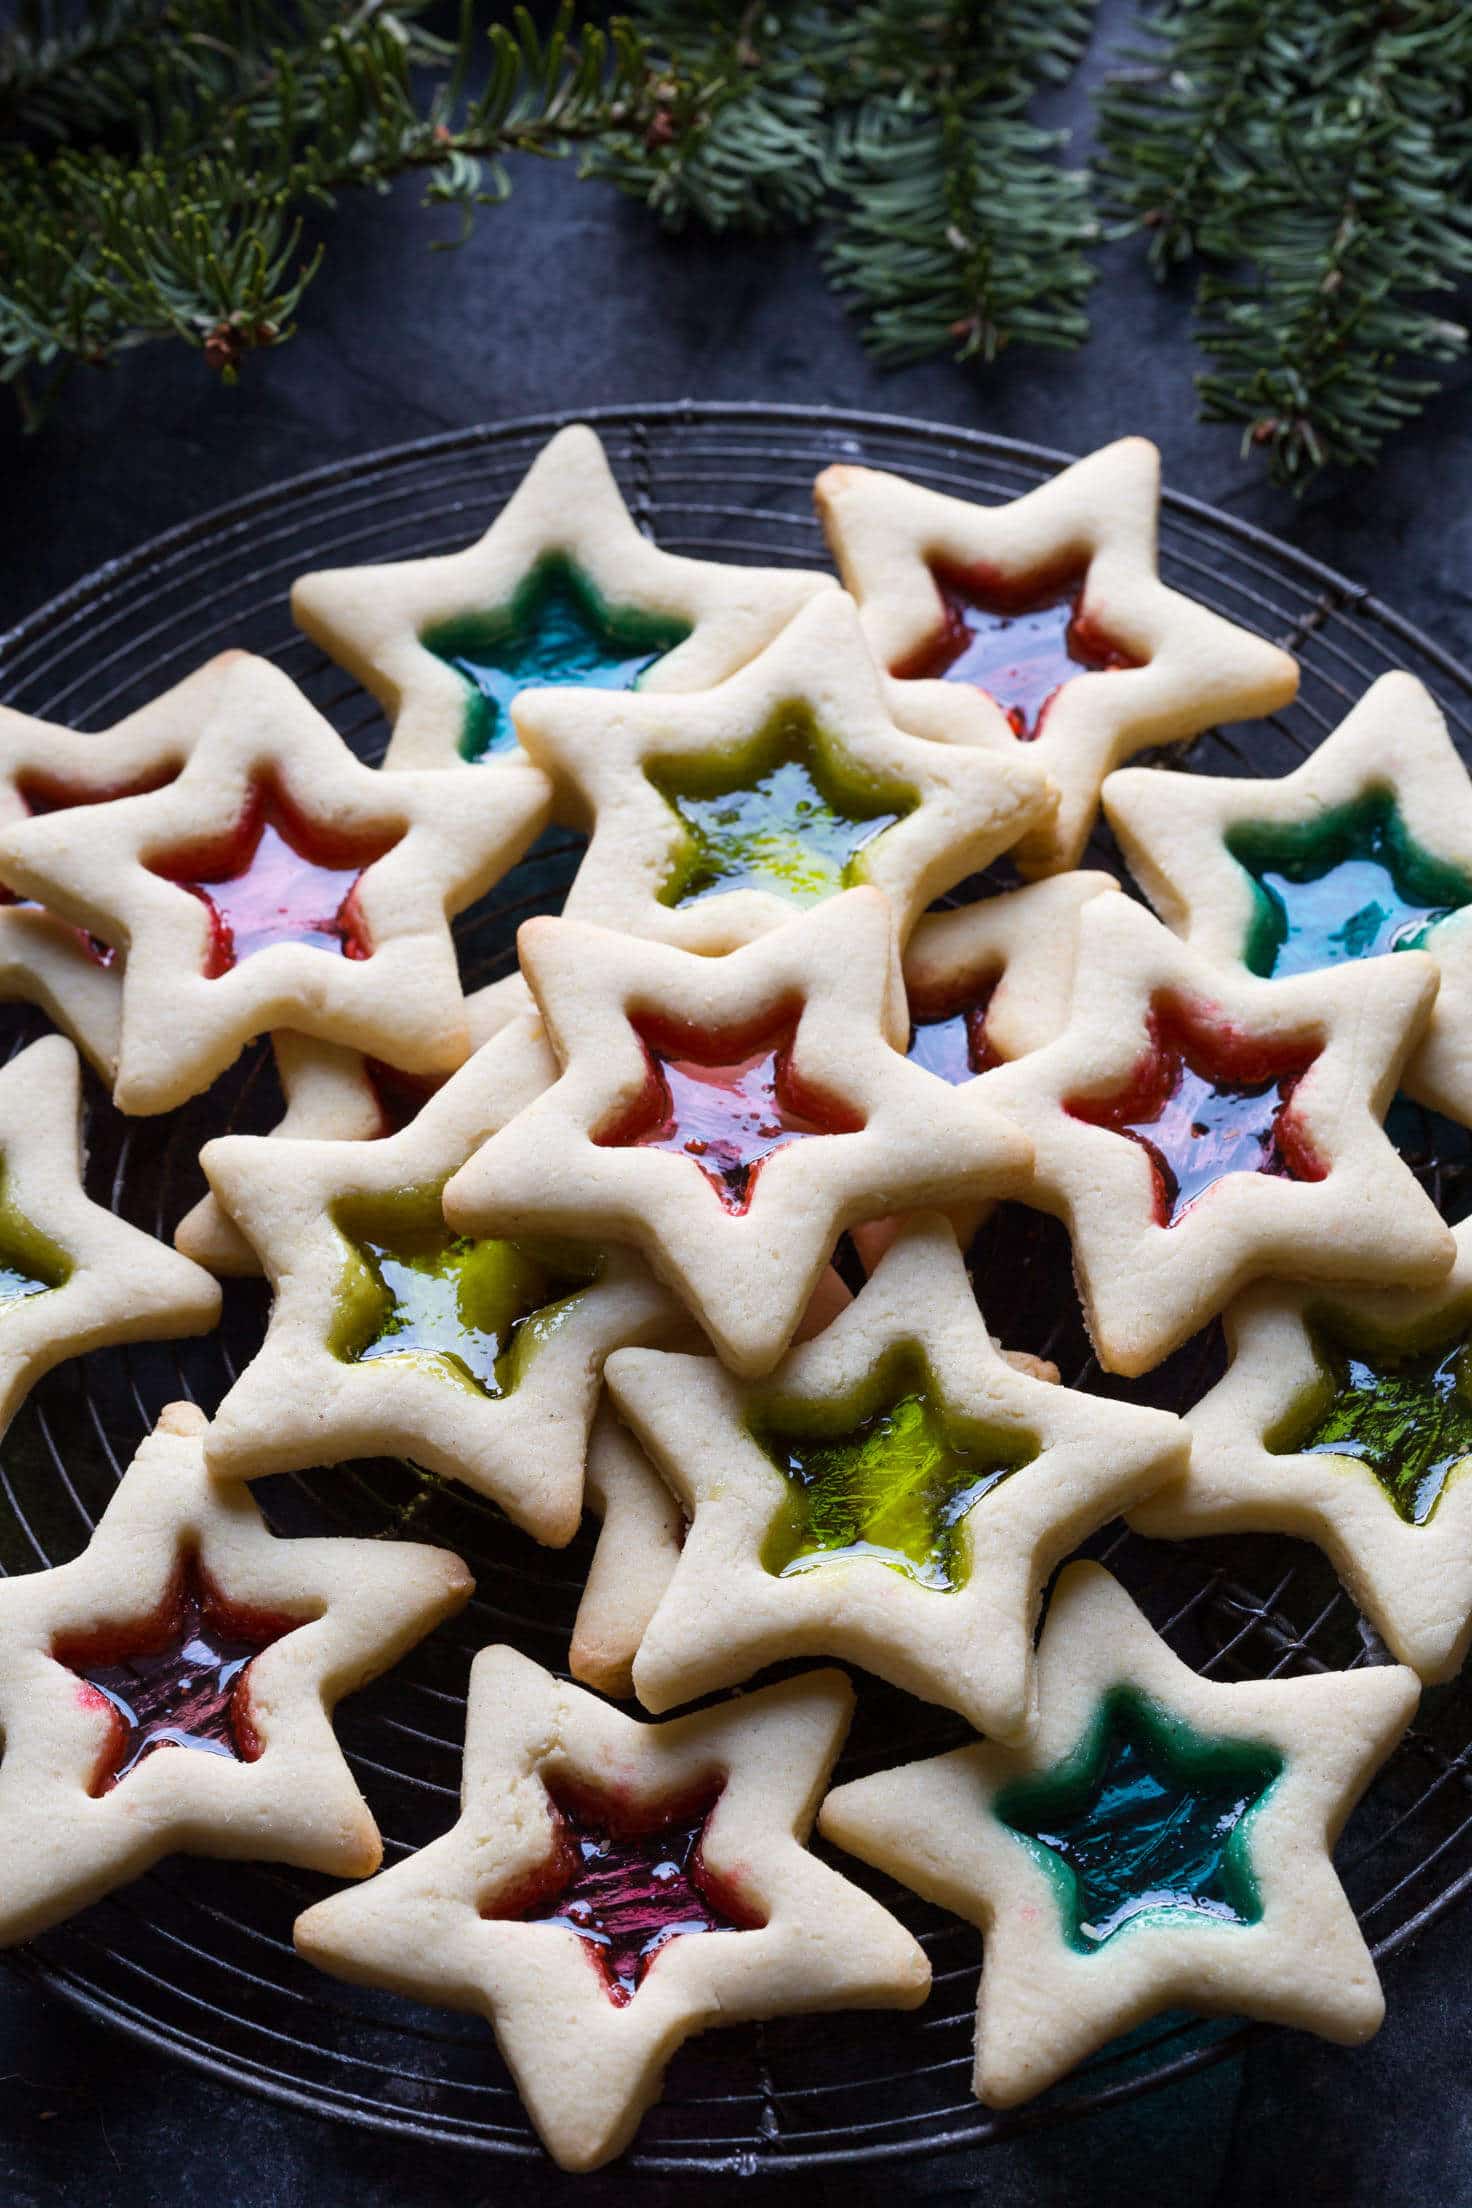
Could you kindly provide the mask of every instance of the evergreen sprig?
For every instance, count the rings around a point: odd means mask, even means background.
[[[1106,90],[1102,103],[1103,175],[1122,228],[1147,230],[1156,267],[1198,259],[1197,328],[1212,367],[1197,380],[1205,415],[1244,424],[1244,446],[1265,450],[1275,478],[1299,489],[1323,466],[1373,463],[1389,434],[1419,412],[1440,382],[1425,370],[1467,350],[1467,327],[1432,304],[1472,274],[1472,12],[1459,0],[1188,0],[1151,20],[1152,47]]]

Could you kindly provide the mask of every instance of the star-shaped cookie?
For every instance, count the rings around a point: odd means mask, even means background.
[[[822,1654],[856,1662],[916,1695],[958,1710],[978,1729],[1005,1739],[1024,1735],[1032,1719],[1032,1638],[1043,1588],[1053,1567],[1098,1526],[1185,1469],[1187,1436],[1173,1414],[1079,1394],[1016,1370],[989,1339],[952,1229],[933,1216],[915,1221],[896,1239],[849,1310],[756,1386],[741,1386],[712,1359],[634,1349],[616,1353],[606,1368],[611,1397],[692,1521],[674,1573],[645,1631],[631,1675],[640,1700],[656,1712],[749,1677],[772,1660]]]
[[[562,1077],[464,1165],[445,1187],[445,1217],[465,1233],[561,1234],[634,1243],[689,1306],[732,1368],[749,1376],[770,1369],[788,1345],[843,1228],[866,1216],[1021,1191],[1028,1179],[1028,1138],[905,1061],[883,1027],[891,1004],[892,918],[881,891],[854,889],[724,958],[707,958],[578,923],[537,917],[519,931],[520,963],[542,1012]]]
[[[203,1414],[190,1403],[168,1405],[127,1471],[83,1555],[64,1566],[0,1582],[0,1843],[7,1869],[0,1894],[0,1941],[26,1940],[175,1852],[283,1862],[344,1876],[366,1876],[382,1860],[378,1830],[334,1739],[330,1711],[337,1700],[375,1677],[469,1597],[472,1581],[457,1557],[438,1549],[368,1540],[276,1540],[245,1490],[222,1490],[209,1480],[202,1461]]]
[[[82,1186],[81,1083],[77,1052],[63,1037],[48,1035],[0,1068],[0,1432],[36,1380],[64,1359],[113,1343],[206,1333],[220,1318],[221,1291],[208,1273],[87,1196]]]
[[[558,1546],[571,1539],[580,1519],[585,1455],[606,1353],[614,1347],[658,1340],[686,1326],[682,1309],[628,1249],[463,1237],[444,1226],[440,1201],[445,1181],[487,1137],[526,1108],[551,1083],[557,1069],[534,1016],[523,1016],[474,1056],[398,1135],[366,1143],[227,1136],[206,1145],[201,1162],[222,1205],[262,1259],[275,1299],[265,1342],[218,1407],[206,1447],[213,1475],[240,1479],[393,1452],[490,1496],[537,1539]]]
[[[932,900],[999,856],[1052,811],[1052,787],[1024,756],[1005,757],[965,744],[969,706],[959,694],[948,699],[956,742],[935,744],[906,734],[892,722],[852,599],[837,590],[816,596],[760,656],[719,686],[696,697],[558,689],[529,693],[514,710],[524,748],[592,825],[591,839],[565,903],[565,915],[705,953],[721,953],[863,881],[889,895],[900,944]]]
[[[319,1902],[296,1921],[295,1944],[309,1960],[341,1977],[485,2015],[546,2149],[564,2169],[593,2169],[622,2151],[661,2089],[665,2064],[682,2041],[712,2025],[843,2008],[916,2007],[931,1977],[922,1949],[876,1902],[807,1852],[804,1841],[851,1716],[853,1692],[840,1673],[814,1672],[663,1725],[642,1725],[503,1647],[483,1651],[471,1671],[461,1817],[449,1834],[366,1885]]]
[[[444,1073],[463,1060],[470,1043],[448,919],[513,865],[547,819],[550,787],[529,763],[480,783],[432,774],[383,776],[362,765],[284,674],[267,661],[240,654],[225,671],[187,763],[174,781],[154,792],[16,823],[0,834],[0,877],[126,950],[116,1102],[130,1113],[166,1111],[207,1086],[257,1033],[285,1027],[367,1051],[411,1073]]]
[[[816,501],[844,584],[857,600],[874,656],[891,674],[891,708],[902,725],[931,736],[947,688],[963,685],[974,703],[973,742],[1006,749],[1020,740],[1061,793],[1056,817],[1022,843],[1016,861],[1028,875],[1058,872],[1075,865],[1094,821],[1102,779],[1134,752],[1195,736],[1215,722],[1271,712],[1293,699],[1299,670],[1287,653],[1162,584],[1157,573],[1159,454],[1146,440],[1131,437],[1102,448],[1015,501],[986,508],[892,476],[843,463],[817,478]]]
[[[1330,1858],[1352,1806],[1402,1733],[1418,1700],[1415,1675],[1393,1666],[1229,1685],[1206,1680],[1181,1664],[1105,1570],[1078,1562],[1059,1577],[1038,1654],[1041,1721],[1025,1749],[982,1744],[846,1784],[825,1800],[821,1834],[981,1928],[985,1940],[976,2028],[975,2093],[990,2106],[1011,2106],[1044,2090],[1105,2042],[1164,2009],[1243,2015],[1289,2024],[1353,2046],[1375,2033],[1385,2007],[1373,1964]]]
[[[1034,1181],[1026,1201],[1063,1219],[1072,1236],[1075,1272],[1096,1354],[1107,1370],[1133,1375],[1150,1370],[1258,1276],[1435,1286],[1455,1255],[1450,1233],[1381,1128],[1401,1067],[1423,1033],[1437,981],[1431,962],[1413,953],[1340,971],[1269,982],[1221,968],[1186,946],[1130,899],[1101,897],[1079,914],[1080,949],[1069,1025],[1054,1043],[959,1090],[1009,1114],[1035,1144]]]
[[[1193,1442],[1189,1472],[1129,1513],[1140,1532],[1167,1539],[1241,1531],[1279,1531],[1317,1543],[1395,1656],[1431,1683],[1459,1673],[1472,1637],[1472,1395],[1466,1354],[1472,1333],[1472,1221],[1455,1230],[1457,1261],[1442,1285],[1431,1291],[1359,1291],[1260,1284],[1229,1306],[1224,1318],[1231,1360],[1225,1378],[1185,1417]]]
[[[1425,1038],[1405,1067],[1402,1088],[1430,1107],[1472,1125],[1472,781],[1431,694],[1411,675],[1396,670],[1379,678],[1335,731],[1296,770],[1278,779],[1243,779],[1127,770],[1109,777],[1104,808],[1132,871],[1163,920],[1205,957],[1268,977],[1307,973],[1413,946],[1429,953],[1443,978]]]
[[[729,565],[678,557],[660,549],[643,534],[626,508],[595,432],[577,423],[552,438],[480,541],[453,555],[314,573],[293,587],[291,608],[299,625],[376,696],[394,724],[386,765],[417,770],[512,760],[517,756],[509,702],[528,688],[559,683],[694,693],[720,682],[763,649],[811,596],[834,589],[832,576],[819,572]]]
[[[102,732],[84,733],[0,706],[0,828],[45,813],[93,805],[123,795],[157,788],[177,775],[237,653],[223,653],[127,718]],[[110,1086],[115,1076],[121,1013],[121,964],[116,950],[34,903],[16,900],[13,892],[0,888],[0,997],[37,1003],[76,1043]]]

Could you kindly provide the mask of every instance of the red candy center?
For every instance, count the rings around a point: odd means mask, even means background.
[[[154,1617],[127,1628],[108,1628],[58,1641],[51,1651],[56,1660],[80,1675],[80,1693],[88,1703],[102,1703],[110,1715],[109,1733],[89,1790],[96,1796],[108,1792],[150,1754],[163,1747],[178,1747],[250,1762],[262,1751],[249,1711],[249,1667],[256,1654],[300,1625],[303,1619],[253,1611],[228,1602],[206,1578],[195,1557],[183,1559],[167,1598]]]
[[[720,1790],[653,1819],[625,1822],[595,1802],[561,1792],[552,1796],[557,1848],[547,1874],[527,1904],[486,1913],[573,1931],[584,1943],[609,1999],[618,2008],[629,2004],[664,1949],[677,1938],[717,1931],[756,1929],[764,1920],[718,1884],[702,1861],[700,1843]]]
[[[686,1156],[698,1166],[730,1214],[747,1211],[761,1166],[774,1152],[812,1136],[853,1131],[862,1123],[803,1087],[789,1062],[797,1022],[790,1018],[774,1029],[752,1035],[707,1035],[635,1023],[650,1068],[645,1090],[630,1117],[596,1140],[605,1145],[646,1147]]]
[[[1210,1008],[1167,1001],[1153,1008],[1149,1020],[1151,1047],[1123,1092],[1107,1099],[1073,1098],[1064,1105],[1071,1116],[1121,1133],[1145,1147],[1154,1171],[1156,1220],[1171,1227],[1217,1182],[1235,1173],[1251,1172],[1303,1182],[1321,1181],[1328,1172],[1292,1113],[1295,1086],[1318,1054],[1316,1049],[1259,1041],[1231,1030]]]
[[[367,959],[372,950],[357,908],[357,888],[364,872],[399,841],[397,835],[351,835],[307,821],[276,786],[256,785],[239,820],[223,839],[148,861],[151,871],[190,891],[206,905],[211,924],[204,974],[216,979],[255,953],[283,943],[300,943],[351,959]]]
[[[986,1034],[987,1015],[996,984],[994,980],[960,1003],[912,1003],[912,1025],[906,1054],[909,1060],[951,1085],[960,1085],[1003,1063]]]
[[[1064,684],[1082,674],[1132,667],[1141,664],[1115,644],[1083,608],[1085,576],[1073,573],[1016,585],[982,568],[963,570],[938,566],[932,569],[943,612],[938,633],[893,672],[904,679],[935,678],[968,683],[988,693],[1003,711],[1020,741],[1039,736],[1048,707]]]

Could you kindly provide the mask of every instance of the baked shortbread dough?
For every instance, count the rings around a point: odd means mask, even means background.
[[[598,437],[588,426],[576,423],[552,438],[480,541],[452,555],[312,573],[294,584],[291,609],[299,625],[378,698],[394,726],[385,766],[413,770],[487,762],[499,768],[518,757],[503,707],[479,705],[476,684],[454,665],[482,649],[493,666],[509,645],[516,656],[542,579],[559,581],[592,632],[602,631],[609,659],[647,662],[637,676],[640,689],[689,693],[717,685],[762,650],[809,598],[834,588],[833,577],[817,571],[739,566],[680,557],[659,549],[637,526],[619,492]],[[555,649],[542,680],[558,680]]]
[[[1093,824],[1103,777],[1133,754],[1151,746],[1188,740],[1216,722],[1275,711],[1296,695],[1298,665],[1285,651],[1162,584],[1156,571],[1160,454],[1143,438],[1125,438],[1103,448],[1010,503],[984,507],[875,470],[840,463],[817,477],[816,502],[844,584],[858,602],[874,657],[891,675],[891,710],[916,735],[943,735],[947,692],[963,685],[974,705],[971,740],[992,748],[1016,749],[1018,738],[1061,793],[1055,820],[1027,837],[1016,856],[1025,874],[1050,874],[1075,866]]]
[[[1316,1542],[1395,1656],[1430,1683],[1451,1679],[1462,1667],[1472,1633],[1472,1397],[1466,1386],[1467,1342],[1472,1333],[1472,1221],[1456,1228],[1457,1263],[1435,1290],[1345,1290],[1260,1283],[1228,1307],[1224,1320],[1232,1360],[1224,1379],[1185,1417],[1193,1442],[1189,1472],[1129,1513],[1141,1533],[1171,1539],[1238,1531],[1274,1531]]]
[[[531,691],[513,709],[523,747],[559,788],[572,794],[593,835],[563,908],[566,916],[707,953],[723,953],[859,882],[871,882],[889,896],[901,945],[925,907],[964,877],[986,867],[1053,811],[1052,786],[1024,754],[1005,758],[959,741],[943,745],[907,735],[892,722],[852,599],[837,591],[817,595],[760,656],[716,688],[695,697],[566,689]],[[970,719],[968,701],[956,694],[950,700],[958,740]]]
[[[202,1334],[217,1324],[221,1306],[220,1288],[207,1272],[86,1195],[83,1185],[80,1069],[76,1050],[61,1036],[45,1036],[0,1068],[0,1433],[6,1427],[29,1389],[44,1373],[67,1358],[110,1344]]]
[[[850,1309],[756,1386],[742,1386],[713,1359],[629,1349],[607,1364],[609,1394],[691,1520],[677,1566],[642,1639],[631,1676],[640,1699],[655,1712],[744,1680],[774,1660],[823,1654],[854,1662],[998,1737],[1022,1737],[1033,1720],[1032,1641],[1044,1584],[1056,1564],[1100,1525],[1186,1467],[1187,1435],[1173,1414],[1083,1395],[1016,1368],[990,1340],[953,1233],[942,1219],[921,1217],[899,1235]]]
[[[471,1671],[460,1821],[447,1835],[365,1886],[321,1901],[296,1921],[296,1945],[309,1960],[341,1977],[485,2015],[546,2149],[564,2169],[593,2169],[620,2153],[661,2090],[666,2063],[683,2040],[713,2025],[843,2008],[912,2008],[925,1998],[931,1974],[921,1947],[878,1903],[807,1852],[804,1842],[851,1716],[853,1690],[839,1672],[813,1672],[663,1725],[642,1725],[578,1688],[556,1681],[510,1647],[484,1650]]]
[[[535,1015],[522,1015],[463,1067],[399,1135],[368,1143],[225,1136],[205,1146],[201,1162],[223,1206],[259,1254],[275,1298],[265,1342],[217,1411],[205,1448],[213,1475],[241,1479],[392,1452],[491,1497],[538,1540],[561,1546],[579,1526],[588,1435],[609,1350],[681,1334],[688,1325],[682,1308],[629,1249],[467,1240],[446,1228],[439,1205],[444,1183],[494,1130],[516,1118],[554,1079],[556,1067]]]
[[[125,1112],[163,1112],[199,1092],[232,1062],[252,1035],[284,1027],[368,1052],[409,1073],[446,1074],[468,1054],[469,1035],[448,921],[514,864],[547,820],[550,786],[529,763],[482,783],[434,774],[383,776],[360,763],[284,674],[267,661],[241,654],[225,669],[188,761],[173,783],[150,793],[22,821],[0,833],[0,877],[125,950],[116,1101]]]
[[[1167,775],[1143,768],[1111,775],[1104,792],[1104,808],[1129,865],[1162,919],[1207,958],[1267,975],[1309,972],[1411,945],[1428,953],[1442,980],[1425,1038],[1406,1064],[1401,1085],[1410,1096],[1466,1124],[1472,1124],[1472,782],[1433,697],[1417,679],[1398,670],[1381,676],[1337,729],[1295,771],[1276,779]]]
[[[203,1469],[204,1414],[182,1402],[167,1407],[134,1458],[83,1555],[64,1566],[0,1581],[0,1843],[6,1868],[0,1896],[0,1941],[24,1941],[175,1852],[287,1863],[351,1878],[374,1871],[382,1857],[378,1830],[332,1734],[334,1703],[380,1673],[469,1597],[473,1583],[458,1557],[424,1546],[354,1539],[276,1540],[246,1491],[216,1486]]]
[[[1040,1725],[1025,1749],[983,1744],[851,1782],[826,1798],[821,1834],[979,1927],[985,1937],[976,2029],[975,2093],[990,2106],[1012,2106],[1044,2090],[1104,2043],[1164,2009],[1256,2016],[1357,2045],[1377,2030],[1385,2006],[1372,1961],[1330,1859],[1347,1814],[1403,1732],[1418,1700],[1414,1674],[1394,1666],[1225,1685],[1199,1677],[1176,1658],[1107,1571],[1079,1562],[1059,1577],[1038,1654]]]
[[[1133,1375],[1148,1371],[1221,1310],[1253,1279],[1272,1274],[1299,1279],[1433,1286],[1447,1273],[1455,1252],[1450,1232],[1381,1128],[1402,1067],[1422,1037],[1437,987],[1433,964],[1416,952],[1338,971],[1269,982],[1213,965],[1128,899],[1101,897],[1082,908],[1072,1015],[1056,1042],[957,1091],[1008,1114],[1036,1145],[1031,1204],[1063,1218],[1072,1236],[1075,1273],[1095,1351],[1107,1370]]]
[[[81,732],[0,706],[0,830],[40,812],[89,806],[126,793],[158,788],[178,774],[237,654],[229,651],[211,661],[131,715],[102,732]],[[45,909],[0,890],[0,999],[35,1002],[77,1045],[110,1087],[115,1077],[121,1017],[121,960],[118,951]]]
[[[842,1230],[859,1219],[930,1205],[1018,1193],[1027,1185],[1030,1149],[1026,1134],[904,1061],[891,1002],[892,925],[887,899],[871,887],[850,891],[724,958],[707,958],[578,923],[539,917],[520,929],[521,966],[541,1009],[562,1076],[449,1180],[445,1216],[464,1233],[557,1234],[634,1243],[689,1306],[731,1368],[748,1376],[771,1369],[791,1340]]]

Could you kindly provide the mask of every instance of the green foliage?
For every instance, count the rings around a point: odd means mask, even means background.
[[[318,260],[302,253],[300,212],[350,187],[384,189],[400,174],[426,171],[429,198],[471,209],[508,191],[503,157],[520,151],[554,155],[637,117],[649,96],[645,56],[625,25],[569,37],[570,7],[543,38],[522,9],[479,39],[467,8],[459,40],[445,43],[418,23],[427,0],[193,0],[93,0],[75,24],[45,0],[32,0],[0,50],[0,370],[33,420],[76,362],[100,364],[135,346],[166,336],[191,342],[228,379],[248,350],[284,339]]]
[[[1245,446],[1266,451],[1274,477],[1298,490],[1325,464],[1373,463],[1388,435],[1417,413],[1440,385],[1425,368],[1465,352],[1468,331],[1432,304],[1472,274],[1472,13],[1462,0],[1186,0],[1151,19],[1152,46],[1102,96],[1103,178],[1122,228],[1147,230],[1156,268],[1198,260],[1197,316],[1201,342],[1213,366],[1197,383],[1207,417],[1242,422]]]

